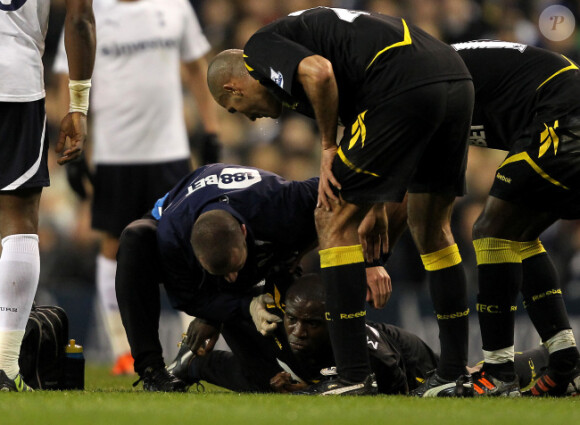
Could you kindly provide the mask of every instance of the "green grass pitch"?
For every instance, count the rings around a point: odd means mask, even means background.
[[[420,399],[400,396],[356,397],[315,397],[280,395],[239,394],[208,385],[205,392],[199,393],[193,388],[187,394],[146,393],[141,390],[142,386],[132,387],[135,377],[111,377],[106,367],[88,366],[86,372],[86,391],[49,391],[24,394],[0,393],[0,424],[29,425],[69,424],[82,425],[180,425],[184,424],[207,425],[221,424],[286,425],[398,424],[411,425],[454,424],[567,425],[580,424],[580,397],[561,399]]]

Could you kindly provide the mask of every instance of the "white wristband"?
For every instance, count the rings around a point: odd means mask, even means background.
[[[69,112],[80,112],[86,115],[88,111],[89,105],[89,96],[91,84],[91,79],[84,80],[70,80],[69,85],[70,101]]]

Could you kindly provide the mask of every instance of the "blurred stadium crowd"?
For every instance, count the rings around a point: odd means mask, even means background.
[[[373,11],[404,17],[438,38],[449,43],[485,38],[519,42],[547,48],[559,52],[576,61],[580,61],[579,1],[557,2],[567,7],[575,14],[577,23],[574,33],[564,41],[554,42],[544,38],[538,28],[539,15],[547,7],[556,2],[544,0],[190,0],[215,53],[227,48],[242,48],[251,34],[265,24],[290,12],[318,6],[331,6]],[[89,201],[80,201],[68,186],[64,169],[58,165],[51,150],[50,164],[51,186],[43,192],[41,207],[40,245],[41,253],[41,275],[37,302],[62,304],[71,316],[71,334],[85,344],[88,356],[100,350],[91,350],[90,330],[95,322],[92,317],[93,306],[95,257],[98,250],[98,236],[90,228]],[[258,120],[252,123],[240,114],[231,115],[221,108],[219,140],[223,143],[222,161],[254,166],[270,170],[290,179],[304,179],[318,174],[318,138],[314,122],[288,111],[278,120]],[[409,237],[403,237],[387,267],[393,281],[393,297],[384,311],[369,311],[369,318],[390,321],[416,332],[436,348],[438,343],[421,261]],[[502,161],[504,153],[472,147],[470,151],[468,173],[468,194],[457,202],[454,215],[455,234],[467,269],[471,297],[475,306],[476,280],[475,256],[471,242],[471,226],[481,210],[497,166]],[[576,335],[580,332],[580,222],[560,221],[543,235],[542,240],[559,270],[566,301]],[[61,115],[55,77],[50,71],[64,17],[64,0],[53,0],[45,55],[49,133],[52,143],[57,140],[58,119]],[[192,160],[197,164],[196,141],[201,133],[195,102],[187,97],[185,111],[192,148]],[[538,342],[520,303],[516,344],[529,345]],[[480,342],[476,314],[471,314],[473,339],[470,350],[479,356]],[[314,253],[303,265],[308,271],[317,269],[318,256]]]

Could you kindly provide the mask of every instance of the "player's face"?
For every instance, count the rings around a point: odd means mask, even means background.
[[[228,94],[221,99],[220,104],[223,107],[230,113],[241,113],[253,121],[259,118],[278,118],[282,111],[282,104],[263,86],[258,82],[250,78],[243,87],[243,91]]]
[[[284,321],[284,326],[291,349],[294,354],[299,357],[315,357],[327,352],[330,342],[324,314],[324,308],[321,302],[313,302],[296,297],[291,299],[286,300],[286,307]]]

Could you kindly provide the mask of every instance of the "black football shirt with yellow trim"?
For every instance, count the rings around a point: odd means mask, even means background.
[[[577,108],[580,95],[580,83],[578,66],[563,55],[539,48],[517,43],[489,40],[477,40],[453,45],[464,61],[473,77],[475,92],[475,101],[470,140],[471,144],[502,150],[510,150],[516,141],[523,137],[529,136],[530,126],[534,120],[541,122],[547,122],[560,117]]]
[[[468,71],[460,58],[453,49],[402,19],[374,13],[336,8],[319,7],[293,13],[262,28],[251,37],[244,49],[245,63],[250,75],[264,85],[286,106],[310,117],[314,117],[312,108],[303,88],[296,78],[296,73],[299,63],[308,56],[319,55],[329,60],[332,64],[339,91],[339,117],[343,123],[352,122],[360,112],[387,99],[410,89],[435,82],[471,79]]]

